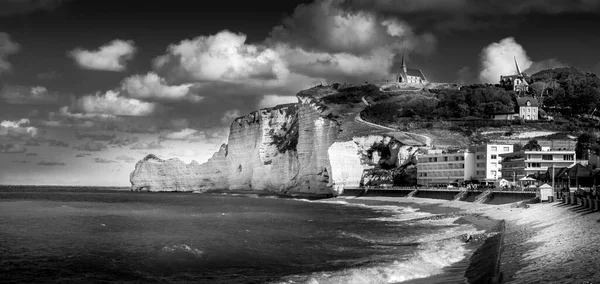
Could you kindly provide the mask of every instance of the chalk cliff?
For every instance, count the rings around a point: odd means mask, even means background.
[[[298,103],[259,110],[235,119],[231,124],[228,144],[222,146],[218,152],[204,164],[192,163],[186,164],[176,159],[163,160],[151,155],[138,162],[131,176],[132,190],[167,191],[205,191],[209,189],[262,190],[291,195],[338,195],[344,186],[358,186],[362,183],[369,183],[374,179],[368,175],[370,170],[394,171],[412,165],[415,152],[422,143],[405,133],[388,132],[358,123],[354,118],[364,106],[358,104],[340,105],[326,103],[322,98],[342,93],[337,87],[320,86],[298,93]]]

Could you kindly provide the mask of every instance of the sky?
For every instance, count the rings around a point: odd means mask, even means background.
[[[392,80],[399,70],[401,54],[406,56],[408,67],[421,69],[430,82],[496,83],[501,75],[515,74],[514,57],[525,72],[531,74],[546,68],[571,66],[600,74],[600,41],[595,27],[600,26],[600,0],[375,0],[255,1],[35,0],[2,0],[0,4],[0,184],[51,185],[129,186],[129,174],[138,160],[151,153],[165,159],[178,158],[186,162],[204,162],[227,140],[229,124],[234,118],[258,109],[296,101],[295,94],[316,84],[340,82],[355,83]]]

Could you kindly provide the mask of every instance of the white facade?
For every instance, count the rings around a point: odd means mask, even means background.
[[[441,151],[431,151],[427,154],[418,157],[417,170],[417,176],[418,184],[427,186],[441,184],[447,184],[455,182],[472,181],[478,181],[481,183],[493,183],[500,178],[501,160],[500,154],[509,153],[513,151],[513,145],[497,144],[488,144],[483,146],[473,147],[465,151],[461,151],[453,153],[449,153]]]
[[[501,178],[502,160],[501,154],[509,153],[513,153],[513,145],[501,144],[486,144],[488,145],[476,147],[474,150],[475,154],[475,178],[482,183],[489,182],[487,183],[494,182]]]
[[[502,154],[502,178],[515,181],[526,176],[537,173],[542,174],[552,167],[557,168],[567,167],[575,164],[575,151],[521,151],[512,153]]]

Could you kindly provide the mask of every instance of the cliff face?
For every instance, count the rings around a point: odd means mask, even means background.
[[[406,166],[411,160],[417,148],[405,145],[392,135],[368,134],[361,134],[351,138],[340,139],[342,131],[348,132],[348,122],[333,114],[333,110],[322,102],[318,97],[334,91],[329,88],[324,87],[316,90],[320,95],[306,95],[301,92],[298,96],[299,103],[259,110],[234,120],[231,125],[228,144],[223,146],[210,160],[203,164],[192,163],[187,165],[177,159],[163,160],[150,156],[138,162],[131,176],[132,190],[169,191],[175,190],[184,191],[205,191],[209,189],[252,190],[265,190],[285,194],[338,195],[344,186],[358,186],[364,181],[364,174],[373,169],[395,169]]]

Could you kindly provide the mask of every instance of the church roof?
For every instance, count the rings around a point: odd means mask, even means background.
[[[539,107],[539,103],[538,100],[532,97],[521,97],[516,99],[517,101],[518,106],[526,106],[527,101],[530,101],[531,105],[531,107]]]
[[[426,80],[424,75],[420,69],[416,69],[408,68],[407,69],[406,75],[409,76],[419,77],[423,79],[424,80]]]

